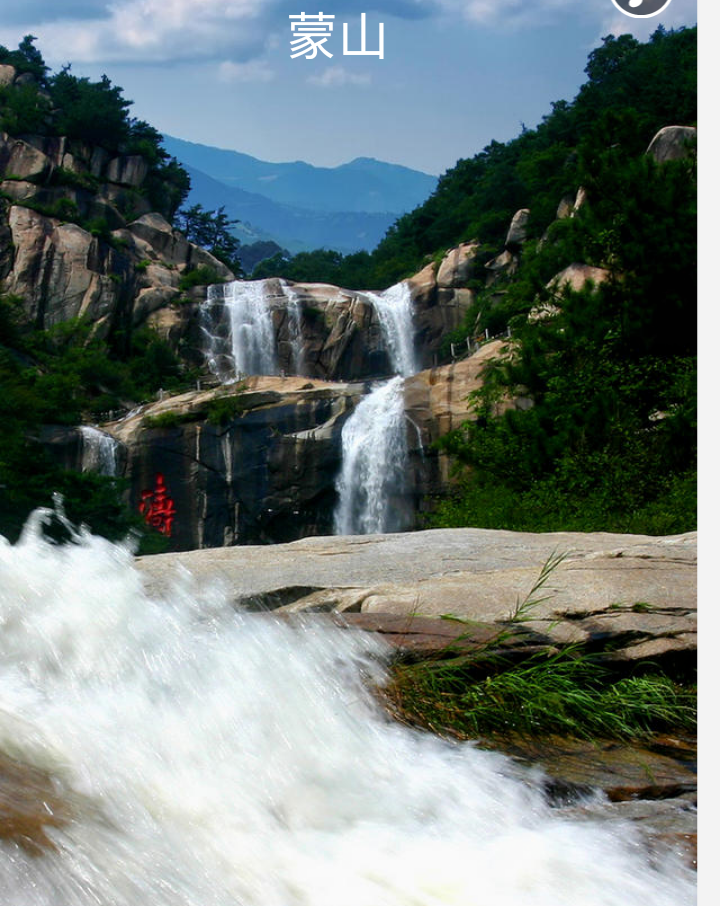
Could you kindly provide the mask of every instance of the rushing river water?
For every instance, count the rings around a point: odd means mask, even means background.
[[[220,586],[196,589],[182,576],[162,601],[146,597],[129,549],[87,535],[61,547],[43,541],[35,518],[16,547],[0,540],[0,752],[50,773],[68,806],[64,823],[47,831],[54,847],[37,856],[10,841],[0,842],[0,900],[4,906],[484,906],[684,906],[694,901],[691,875],[670,859],[653,869],[630,828],[572,822],[552,812],[537,786],[519,778],[505,758],[441,740],[391,722],[366,688],[369,680],[381,681],[384,649],[372,638],[318,624],[289,625],[270,616],[235,613]]]

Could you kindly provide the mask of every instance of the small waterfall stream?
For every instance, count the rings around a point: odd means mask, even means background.
[[[404,409],[403,378],[399,376],[381,385],[361,400],[342,430],[342,467],[336,483],[338,498],[334,519],[335,534],[372,534],[400,531],[407,527],[409,513],[403,499],[406,490],[407,472],[407,435]]]
[[[266,281],[237,281],[208,287],[208,298],[201,308],[201,325],[206,337],[206,353],[210,370],[222,383],[236,381],[246,375],[271,375],[279,372],[274,328]]]
[[[82,437],[81,472],[94,471],[102,475],[113,477],[117,476],[118,462],[118,442],[110,435],[92,426],[79,426]]]
[[[407,500],[408,482],[408,450],[404,400],[404,379],[418,370],[414,347],[412,296],[409,285],[403,282],[379,294],[366,293],[377,313],[391,366],[397,377],[376,387],[358,405],[343,427],[341,438],[343,464],[335,485],[338,497],[334,518],[335,534],[372,534],[402,531],[411,524],[411,509]]]
[[[287,301],[287,310],[288,332],[292,355],[291,366],[293,373],[299,375],[303,374],[305,365],[301,324],[301,309],[298,294],[286,281],[280,279],[280,284]]]
[[[393,373],[408,377],[417,372],[419,368],[414,347],[414,334],[412,296],[409,284],[404,281],[391,287],[382,293],[366,293],[377,313],[391,365]]]

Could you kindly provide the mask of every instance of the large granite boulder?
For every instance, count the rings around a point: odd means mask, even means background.
[[[521,209],[516,212],[511,221],[505,241],[505,248],[513,251],[517,251],[527,239],[530,213],[529,209]]]
[[[442,345],[446,335],[460,327],[475,298],[473,291],[461,284],[466,278],[470,279],[474,266],[475,245],[467,244],[447,252],[438,270],[436,263],[430,263],[407,280],[413,295],[414,307],[415,338],[419,361],[422,368],[429,368],[438,364]]]
[[[650,155],[659,163],[690,158],[697,153],[697,131],[696,127],[680,126],[668,126],[661,129],[653,138],[646,153]]]
[[[610,279],[610,273],[607,269],[596,267],[582,263],[575,262],[566,267],[551,279],[547,286],[557,292],[562,292],[563,289],[569,289],[575,292],[581,291],[589,280],[596,288]]]
[[[141,155],[124,155],[108,161],[106,171],[106,178],[108,182],[115,183],[124,186],[141,187],[148,173],[149,168],[147,163]]]
[[[0,241],[4,234],[2,269],[2,291],[19,296],[23,301],[26,318],[38,328],[46,328],[72,318],[86,316],[100,333],[106,335],[112,329],[142,323],[159,307],[173,304],[182,296],[180,285],[183,274],[204,264],[221,279],[232,279],[230,271],[206,251],[188,242],[157,215],[157,219],[167,226],[170,235],[161,230],[151,231],[143,239],[124,227],[113,232],[111,242],[95,236],[78,224],[47,216],[20,204],[11,204],[0,220]],[[73,190],[72,197],[79,209],[84,204],[87,214],[102,217],[108,226],[123,222],[116,208],[108,201],[81,190]],[[22,192],[25,187],[47,194],[50,201],[70,197],[66,191],[56,197],[56,189],[39,189],[33,183],[10,181]],[[172,251],[169,259],[164,257],[166,247]]]
[[[483,345],[477,352],[453,364],[424,370],[406,379],[404,388],[406,412],[409,426],[408,443],[410,454],[410,472],[414,490],[416,512],[422,513],[432,506],[434,501],[448,494],[453,485],[453,478],[450,457],[436,446],[436,442],[447,433],[460,427],[471,415],[470,393],[481,387],[482,372],[488,363],[506,355],[506,344],[498,340]]]
[[[575,262],[565,268],[557,274],[547,283],[546,288],[550,293],[550,298],[536,304],[528,315],[529,321],[539,321],[558,314],[561,309],[551,300],[552,296],[559,300],[565,290],[579,292],[589,285],[595,290],[601,285],[610,279],[610,272],[606,269],[596,267],[582,263]]]
[[[10,85],[14,82],[16,75],[16,71],[15,67],[9,64],[0,64],[0,87],[4,87]]]
[[[15,179],[25,180],[30,179],[41,180],[50,176],[55,166],[54,161],[43,152],[22,139],[12,137],[4,133],[0,133],[0,173],[6,178],[11,177]]]
[[[371,300],[366,293],[325,284],[301,283],[287,283],[299,308],[301,320],[302,356],[305,374],[327,380],[361,380],[393,373],[383,338],[380,322]],[[291,324],[287,316],[288,306],[287,291],[278,283],[269,290],[281,296],[283,313],[276,321],[279,331],[279,345],[282,353],[280,366],[290,371]]]
[[[15,252],[13,268],[4,281],[4,291],[22,297],[27,318],[39,327],[47,327],[86,314],[95,322],[112,316],[118,300],[118,289],[127,273],[123,274],[112,248],[102,249],[98,240],[75,223],[64,223],[44,216],[28,208],[15,205],[10,208],[8,220]]]
[[[475,257],[478,247],[477,243],[465,243],[449,251],[442,260],[437,273],[437,283],[440,288],[458,288],[467,286],[473,275]]]
[[[233,279],[232,272],[207,251],[192,243],[181,233],[173,228],[162,215],[155,213],[147,213],[131,223],[127,231],[123,231],[120,237],[149,259],[162,262],[164,266],[169,265],[185,270],[193,270],[203,267],[209,267],[219,279],[227,281]]]

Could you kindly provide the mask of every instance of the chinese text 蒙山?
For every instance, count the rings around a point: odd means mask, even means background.
[[[303,56],[307,59],[315,59],[319,50],[330,59],[334,55],[325,48],[325,44],[332,35],[334,15],[321,12],[314,14],[302,13],[298,15],[290,15],[292,33],[295,37],[291,42],[291,59]],[[361,13],[361,27],[360,50],[349,50],[348,24],[343,22],[343,55],[356,55],[377,56],[384,60],[384,23],[379,23],[378,50],[367,50],[367,40],[366,13]]]

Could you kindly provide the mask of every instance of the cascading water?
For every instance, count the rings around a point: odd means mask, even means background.
[[[419,371],[414,348],[414,335],[412,293],[408,283],[402,282],[391,287],[382,293],[366,293],[378,316],[393,373],[407,377]]]
[[[338,498],[334,518],[335,534],[373,534],[406,530],[411,521],[407,495],[408,450],[403,395],[403,378],[414,374],[417,370],[413,338],[412,297],[409,284],[402,282],[380,294],[366,293],[378,315],[392,369],[399,376],[379,386],[360,402],[344,426],[341,435],[342,463],[336,486]]]
[[[342,468],[336,484],[338,499],[334,520],[336,534],[371,534],[400,531],[407,527],[408,515],[404,500],[407,458],[407,438],[404,409],[403,378],[398,376],[374,390],[360,402],[342,430]]]
[[[114,477],[117,473],[118,464],[117,460],[118,442],[110,435],[92,426],[80,426],[82,438],[81,471],[95,471],[102,475]]]
[[[299,298],[297,292],[288,284],[284,280],[280,280],[280,285],[287,301],[287,312],[288,334],[292,356],[291,366],[295,374],[300,375],[304,373],[304,359],[303,340],[301,328],[301,311]]]
[[[278,365],[275,333],[266,281],[237,281],[208,287],[208,297],[201,310],[201,324],[206,337],[206,354],[210,371],[222,382],[238,381],[243,375],[269,375],[278,373]]]
[[[130,550],[86,534],[66,546],[46,543],[40,535],[37,513],[17,546],[0,541],[0,752],[51,777],[53,795],[36,806],[47,815],[60,802],[40,853],[33,853],[6,833],[0,835],[2,906],[441,906],[691,906],[695,895],[693,877],[671,854],[651,865],[641,841],[629,826],[571,820],[548,806],[540,788],[501,756],[454,744],[391,722],[366,687],[368,677],[380,682],[384,648],[371,637],[312,621],[292,625],[266,614],[239,614],[218,588],[194,589],[186,578],[161,601],[146,597]]]

